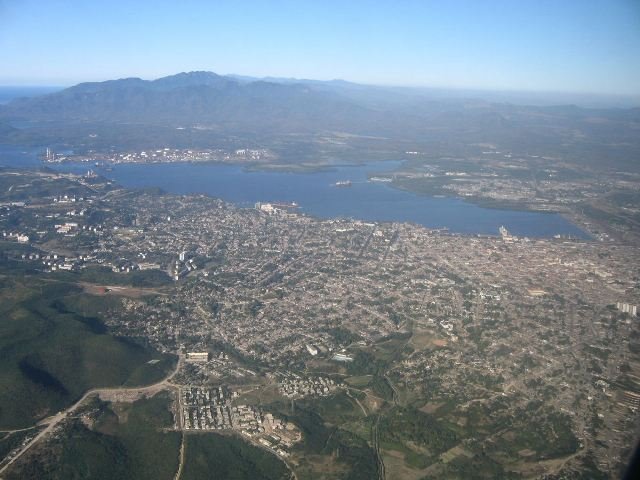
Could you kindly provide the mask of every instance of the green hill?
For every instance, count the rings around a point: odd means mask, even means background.
[[[6,479],[35,478],[44,480],[71,479],[105,479],[168,480],[173,479],[178,466],[181,433],[165,430],[174,424],[169,409],[172,399],[165,391],[149,399],[142,399],[130,404],[114,404],[93,400],[85,407],[89,411],[94,410],[95,421],[91,427],[74,418],[65,427],[64,434],[48,444],[47,448],[37,449],[14,467],[7,475]]]
[[[29,283],[6,278],[0,280],[0,388],[0,428],[18,428],[27,426],[66,407],[91,388],[100,387],[154,383],[164,377],[176,360],[170,356],[161,354],[127,339],[119,338],[110,334],[99,318],[74,312],[73,305],[86,296],[70,283],[47,283],[29,277]],[[150,360],[160,360],[149,365]]]
[[[182,478],[186,480],[193,480],[207,478],[214,478],[240,480],[274,480],[291,478],[290,473],[285,465],[274,455],[249,444],[243,440],[232,436],[225,436],[211,433],[203,435],[187,435],[186,440],[186,458]]]

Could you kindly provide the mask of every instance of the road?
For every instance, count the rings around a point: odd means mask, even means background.
[[[0,433],[11,434],[15,433],[20,432],[31,430],[37,428],[37,425],[20,429],[8,430],[0,430]]]
[[[364,407],[361,403],[356,397],[352,396],[348,388],[346,391],[346,395],[350,398],[354,400],[361,409],[363,413],[363,414],[366,418],[368,415],[368,413]]]
[[[174,370],[164,379],[154,384],[142,387],[123,388],[119,387],[109,388],[98,388],[89,390],[75,403],[65,410],[61,411],[55,415],[40,422],[39,425],[47,425],[45,429],[43,430],[19,450],[17,454],[6,464],[0,470],[0,476],[16,461],[37,443],[46,438],[49,434],[53,432],[60,422],[79,408],[87,398],[93,395],[103,393],[132,393],[137,392],[141,393],[150,392],[156,393],[160,389],[173,386],[169,382],[174,377],[181,367],[184,360],[182,355],[179,355],[178,361]]]
[[[186,440],[184,431],[182,431],[181,434],[181,443],[179,457],[179,464],[178,469],[174,478],[174,480],[180,480],[183,471],[184,465],[185,454],[186,444]]]
[[[380,415],[378,415],[372,429],[372,435],[373,445],[376,456],[378,467],[378,480],[385,480],[386,476],[385,466],[382,455],[380,450],[379,439],[378,425],[380,420]]]

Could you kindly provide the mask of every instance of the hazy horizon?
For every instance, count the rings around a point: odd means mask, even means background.
[[[258,81],[325,82],[343,82],[375,88],[396,89],[402,89],[421,93],[427,96],[439,98],[461,98],[478,99],[496,102],[529,105],[549,106],[554,105],[575,105],[588,108],[633,108],[640,107],[640,94],[615,94],[591,92],[572,92],[568,91],[503,89],[452,87],[442,86],[363,83],[341,78],[326,79],[263,76],[255,75],[241,75],[233,73],[222,73],[207,71],[222,76],[236,78],[251,78]],[[144,77],[133,75],[128,77],[106,78],[102,80],[82,80],[78,82],[66,84],[0,84],[0,105],[20,96],[24,96],[25,90],[32,91],[27,96],[51,93],[83,83],[100,82],[130,78],[139,78],[146,81],[152,81],[162,77]],[[190,72],[175,72],[167,76]]]

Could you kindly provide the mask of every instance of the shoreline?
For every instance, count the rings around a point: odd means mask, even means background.
[[[546,209],[538,208],[525,202],[517,202],[451,195],[447,191],[420,192],[392,181],[383,183],[392,189],[425,198],[444,198],[461,201],[471,205],[489,210],[558,215],[580,231],[581,235],[569,234],[563,234],[576,239],[586,241],[597,241],[596,235],[589,226],[580,216],[568,209]],[[112,167],[125,165],[150,166],[168,164],[182,164],[198,166],[222,166],[237,167],[244,173],[250,173],[254,172],[310,175],[317,173],[335,172],[341,168],[358,167],[366,167],[373,164],[368,162],[359,163],[349,162],[332,164],[304,165],[298,166],[287,164],[265,164],[252,162],[194,161],[188,160],[183,162],[109,162],[95,170],[98,175],[114,180],[110,176],[108,171],[104,171],[104,167]],[[49,169],[62,173],[57,167],[65,168],[65,166],[79,167],[93,170],[91,161],[77,161],[51,162],[39,161],[39,168]],[[343,218],[357,219],[358,217],[334,215],[330,217],[317,216],[308,211],[304,213],[319,219]],[[204,192],[209,196],[240,205],[242,201],[227,200],[222,196]],[[428,229],[441,228],[416,221],[407,220],[403,222],[418,224]],[[492,235],[486,232],[455,232],[462,235]],[[551,235],[519,235],[531,238],[555,238]],[[368,172],[366,182],[371,182],[370,175],[382,174],[382,172]],[[388,162],[402,162],[398,160],[389,159],[385,161],[375,162],[376,165]],[[35,166],[26,165],[20,168],[31,169]],[[385,171],[385,175],[393,174],[393,171]],[[387,222],[395,222],[399,220],[383,220]]]
[[[580,231],[581,235],[570,235],[572,239],[584,241],[591,241],[595,240],[593,232],[586,229],[582,222],[578,223],[569,215],[571,211],[547,210],[535,209],[525,204],[498,200],[493,201],[480,198],[451,195],[446,192],[439,194],[431,194],[415,191],[409,188],[404,188],[394,182],[383,182],[385,186],[417,197],[428,198],[442,198],[462,201],[470,205],[490,210],[542,214],[558,215]],[[237,163],[209,161],[203,162],[187,161],[183,162],[136,162],[116,163],[112,165],[126,165],[149,166],[168,164],[181,164],[197,166],[226,166],[240,168],[243,173],[270,173],[310,175],[318,173],[335,172],[342,168],[371,166],[374,164],[365,162],[360,164],[350,163],[310,166],[303,166],[297,169],[291,169],[289,165],[285,165],[281,170],[280,165],[273,165],[256,163],[249,162]],[[490,233],[474,232],[456,232],[449,230],[449,227],[442,227],[424,224],[417,221],[405,220],[400,223],[412,223],[430,230],[446,228],[450,233],[468,236],[485,235],[494,236]],[[341,219],[347,219],[369,221],[365,219],[346,215],[336,215],[329,217],[325,217],[308,212],[304,212],[305,215],[322,220]],[[208,196],[241,206],[247,201],[234,201],[208,193],[195,191],[191,193],[203,193]],[[519,235],[535,239],[554,239],[553,235]],[[63,162],[68,165],[81,166],[87,162]],[[399,222],[399,220],[379,220],[375,223],[382,222],[388,223]],[[375,164],[390,162],[400,162],[397,160],[386,160]],[[367,172],[366,183],[379,183],[371,181]],[[394,171],[387,171],[386,174],[392,174]],[[99,172],[103,175],[110,172]],[[381,172],[374,172],[373,174],[381,174]],[[304,210],[304,204],[300,205]]]

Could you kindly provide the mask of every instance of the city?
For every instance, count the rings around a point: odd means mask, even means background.
[[[0,223],[4,236],[3,261],[25,266],[36,276],[66,275],[92,297],[110,299],[101,315],[110,331],[128,338],[145,338],[159,351],[187,356],[173,378],[175,424],[186,430],[237,430],[296,466],[301,460],[293,439],[305,435],[287,418],[288,402],[338,400],[353,405],[355,415],[340,427],[359,435],[370,417],[392,422],[405,408],[438,422],[447,441],[438,446],[408,437],[395,438],[384,430],[374,448],[388,470],[437,475],[449,462],[486,456],[493,465],[522,475],[580,471],[587,453],[600,471],[611,471],[623,464],[637,427],[640,396],[637,306],[640,302],[637,272],[631,267],[640,261],[636,247],[581,240],[516,238],[504,228],[494,236],[461,236],[401,223],[368,223],[356,220],[319,220],[300,214],[238,207],[204,196],[179,196],[121,189],[101,177],[48,173],[5,172],[3,179],[15,186],[3,199]],[[492,452],[482,453],[485,444],[493,444]],[[117,279],[136,274],[123,284]],[[534,436],[518,437],[526,429]],[[540,463],[555,458],[562,462]]]
[[[220,0],[0,1],[0,480],[636,480],[640,467],[640,4],[631,0],[296,1]]]

